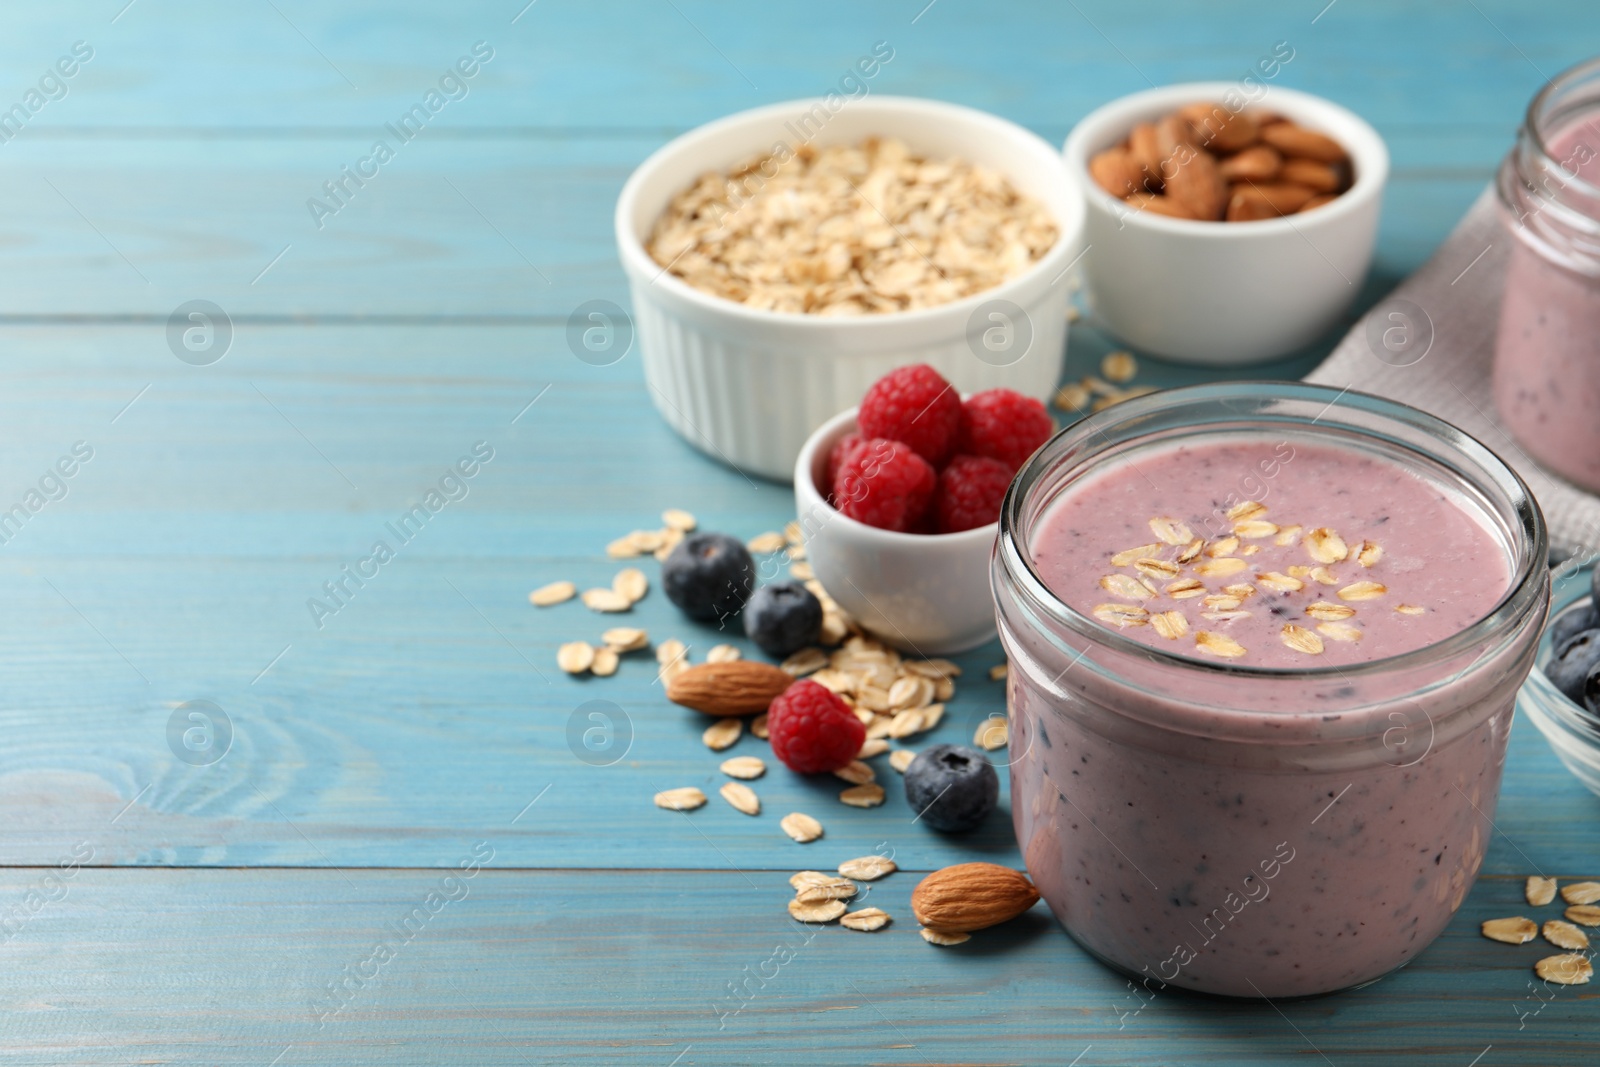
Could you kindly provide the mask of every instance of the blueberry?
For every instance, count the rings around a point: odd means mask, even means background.
[[[1600,665],[1600,629],[1592,629],[1577,633],[1560,644],[1544,667],[1545,676],[1556,688],[1576,703],[1583,704],[1587,675]]]
[[[936,829],[951,832],[963,832],[976,828],[997,805],[999,787],[998,776],[984,753],[971,747],[939,744],[923,750],[908,766],[903,777],[908,803],[921,819]]]
[[[723,534],[703,532],[690,535],[677,545],[663,562],[661,570],[662,586],[669,600],[691,618],[708,621],[725,619],[737,614],[744,606],[754,586],[755,567],[750,553],[739,540]]]
[[[1585,630],[1600,628],[1600,614],[1591,602],[1574,608],[1556,618],[1548,627],[1552,647],[1558,647],[1572,636]]]
[[[801,582],[788,581],[759,587],[745,605],[743,620],[746,635],[767,655],[781,659],[817,642],[820,636],[823,612],[820,602]]]

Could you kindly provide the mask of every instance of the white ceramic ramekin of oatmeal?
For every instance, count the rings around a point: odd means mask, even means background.
[[[686,133],[652,154],[627,180],[616,207],[615,227],[621,261],[629,280],[638,342],[653,402],[669,425],[706,454],[764,478],[788,480],[806,437],[829,418],[857,403],[870,384],[897,365],[930,364],[963,393],[1004,386],[1045,401],[1058,384],[1067,335],[1068,268],[1079,252],[1084,211],[1081,194],[1066,177],[1063,159],[1048,143],[1017,125],[977,110],[931,100],[873,96],[849,100],[831,114],[822,99],[793,101],[735,114]],[[913,153],[935,159],[954,157],[1000,173],[1021,193],[1041,203],[1054,218],[1059,233],[1053,246],[1027,269],[994,288],[945,305],[916,310],[841,318],[755,309],[693,288],[655,262],[644,247],[656,222],[673,197],[708,172],[724,172],[782,144],[800,144],[796,131],[813,147],[857,144],[870,137],[901,139]]]

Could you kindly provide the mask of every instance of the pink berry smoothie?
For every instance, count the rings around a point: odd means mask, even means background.
[[[1494,612],[1513,581],[1511,551],[1476,504],[1429,473],[1374,450],[1310,438],[1288,438],[1208,434],[1131,450],[1066,485],[1028,532],[1035,574],[1061,602],[1137,643],[1118,651],[1097,647],[1050,678],[1039,666],[1052,654],[1039,634],[1002,624],[1009,654],[1013,815],[1028,870],[1057,917],[1084,947],[1155,989],[1168,985],[1244,997],[1312,995],[1364,984],[1404,964],[1435,939],[1470,889],[1488,844],[1516,688],[1526,672],[1532,644],[1486,648],[1445,664],[1385,668],[1376,661],[1427,648]]]
[[[1600,342],[1600,261],[1595,236],[1589,236],[1590,253],[1554,255],[1529,236],[1544,227],[1564,227],[1560,207],[1534,208],[1540,217],[1508,220],[1512,236],[1497,336],[1494,369],[1494,399],[1500,417],[1521,446],[1541,464],[1587,490],[1600,492]],[[1549,141],[1547,151],[1564,171],[1600,186],[1600,120],[1599,116],[1569,126]],[[1600,233],[1600,217],[1592,222]]]

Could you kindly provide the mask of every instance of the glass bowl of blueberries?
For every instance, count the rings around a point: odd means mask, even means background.
[[[1537,654],[1536,667],[1520,691],[1517,702],[1522,713],[1538,727],[1563,763],[1590,791],[1600,795],[1600,608],[1600,568],[1587,567],[1573,570],[1559,569],[1554,577],[1551,617]]]

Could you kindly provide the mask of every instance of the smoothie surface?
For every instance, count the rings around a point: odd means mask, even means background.
[[[1202,661],[1265,668],[1313,668],[1361,663],[1413,651],[1448,637],[1486,616],[1506,593],[1512,576],[1505,548],[1469,505],[1435,482],[1377,454],[1304,438],[1239,437],[1206,439],[1129,453],[1068,486],[1041,517],[1030,540],[1034,566],[1045,584],[1066,604],[1135,640]]]

